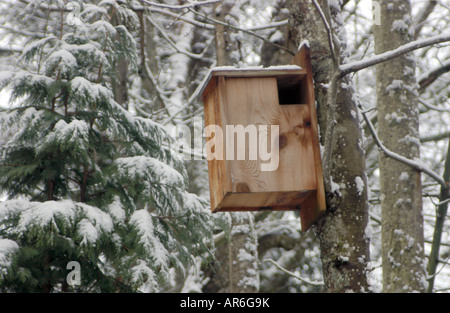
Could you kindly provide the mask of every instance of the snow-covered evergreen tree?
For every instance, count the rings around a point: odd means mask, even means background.
[[[44,1],[36,0],[28,6],[31,13],[44,4],[61,13],[59,33],[43,31],[44,37],[33,41],[26,46],[17,64],[17,72],[0,72],[0,89],[11,89],[11,108],[0,112],[0,189],[7,192],[8,200],[0,203],[0,290],[25,292],[36,291],[56,292],[61,291],[107,292],[128,291],[155,291],[170,278],[173,269],[182,273],[195,254],[204,253],[211,242],[211,221],[202,199],[186,191],[186,174],[180,157],[170,150],[170,139],[164,128],[148,119],[133,116],[115,101],[111,86],[115,78],[115,64],[119,58],[126,58],[132,70],[137,66],[136,44],[125,25],[114,25],[110,22],[116,13],[133,25],[136,15],[125,6],[114,1],[102,1],[96,5],[81,0],[67,1]],[[71,269],[66,266],[71,260],[80,263],[81,284],[71,286],[66,279]]]

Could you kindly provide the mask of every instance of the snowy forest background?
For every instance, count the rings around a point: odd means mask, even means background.
[[[447,215],[450,173],[449,33],[450,7],[447,1],[405,0],[380,1],[383,8],[378,12],[378,1],[362,0],[239,0],[235,1],[143,0],[122,1],[116,0],[0,0],[0,290],[4,292],[306,292],[343,291],[372,292],[393,291],[448,292],[450,288],[450,224]],[[207,165],[198,146],[191,157],[176,148],[176,127],[190,127],[192,134],[201,132],[203,111],[198,89],[212,67],[220,65],[263,66],[288,64],[300,43],[305,40],[310,43],[317,90],[352,90],[351,101],[357,104],[352,112],[363,135],[361,145],[365,166],[362,186],[357,184],[354,196],[364,196],[367,219],[358,230],[370,249],[370,256],[354,247],[363,243],[342,240],[328,249],[323,225],[302,234],[296,212],[210,213]],[[408,86],[405,80],[393,79],[385,91],[406,90],[404,97],[411,103],[381,117],[381,79],[375,72],[389,71],[376,66],[376,41],[387,40],[399,31],[417,45],[408,50],[408,62],[413,61],[414,66],[405,66],[391,76],[402,75],[415,82]],[[413,179],[407,170],[389,172],[380,167],[380,154],[389,154],[370,130],[394,134],[398,127],[412,129],[419,124],[419,133],[404,134],[401,140],[420,150],[420,159],[414,154],[394,153],[393,158],[421,176],[421,187],[388,195],[385,190],[395,190],[393,186],[380,185],[380,176],[387,175],[407,183]],[[323,85],[314,52],[319,31],[310,27],[307,35],[298,24],[312,25],[316,21],[324,30],[323,48],[331,52],[334,62],[329,66],[343,74]],[[424,220],[411,219],[390,230],[394,237],[382,237],[387,217],[382,211],[382,203],[393,197],[391,211],[414,217],[407,207],[413,201],[407,193],[419,194],[419,214]],[[340,207],[352,207],[334,199],[345,199],[351,185],[328,175],[325,180],[330,209],[338,216]],[[363,283],[346,282],[338,276],[357,263],[363,265]],[[324,167],[328,167],[326,131],[321,122],[331,110],[318,107]],[[72,286],[66,279],[70,271],[66,266],[71,260],[80,263],[81,282]],[[401,14],[383,34],[376,30],[390,11]],[[397,261],[403,254],[413,261],[413,265]],[[418,238],[406,235],[410,229],[419,230]],[[393,272],[402,269],[403,273],[386,275],[388,263]],[[299,13],[295,8],[309,8],[311,15]],[[399,245],[394,236],[407,238]],[[337,274],[328,275],[330,263]],[[331,158],[345,158],[344,154],[332,154]],[[331,263],[326,253],[335,255]]]

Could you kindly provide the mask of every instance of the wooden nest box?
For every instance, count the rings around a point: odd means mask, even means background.
[[[306,231],[320,216],[326,210],[318,134],[314,92],[308,46],[303,46],[293,60],[292,65],[263,68],[249,68],[217,67],[212,70],[202,94],[204,104],[206,144],[212,212],[274,210],[299,210],[302,230]]]

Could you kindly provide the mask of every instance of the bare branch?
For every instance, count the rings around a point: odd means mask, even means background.
[[[420,12],[416,21],[415,22],[415,31],[414,38],[417,39],[428,17],[433,11],[437,3],[437,1],[427,1],[427,2],[425,6]]]
[[[210,30],[215,30],[215,25],[201,21],[195,20],[184,16],[183,13],[175,13],[168,10],[156,8],[149,8],[150,13],[151,12],[163,14],[175,18],[173,19],[181,20],[185,22],[189,23],[195,26]],[[243,29],[249,31],[255,31],[272,28],[275,28],[287,25],[289,20],[280,21],[258,26],[251,27]]]
[[[6,55],[10,55],[16,53],[20,53],[18,54],[22,53],[22,50],[20,49],[14,48],[10,48],[0,47],[0,56]]]
[[[311,281],[300,276],[295,274],[295,273],[289,271],[281,266],[273,260],[271,259],[266,259],[263,261],[268,262],[269,262],[276,266],[279,269],[290,276],[291,276],[303,282],[304,283],[314,286],[324,286],[324,282],[322,281]]]
[[[336,61],[335,51],[333,41],[333,37],[331,29],[329,24],[326,18],[324,13],[319,5],[316,0],[311,0],[318,11],[320,15],[326,29],[327,33],[330,50],[333,60]]]
[[[243,32],[253,36],[259,39],[275,46],[278,48],[283,50],[291,54],[291,55],[295,55],[296,54],[292,51],[282,46],[270,41],[267,39],[261,36],[250,30],[238,27],[212,18],[198,12],[194,10],[190,9],[190,11],[197,15],[212,23],[224,26],[228,28]]]
[[[157,25],[150,16],[146,16],[147,20],[160,32],[163,37],[177,52],[185,55],[189,57],[197,60],[201,60],[204,56],[206,49],[204,50],[202,54],[194,54],[188,51],[182,50],[179,48],[177,46],[162,29],[162,28]]]
[[[163,14],[174,18],[191,24],[198,27],[204,28],[210,30],[214,30],[215,26],[211,24],[205,22],[201,22],[187,17],[183,16],[183,13],[179,14],[166,10],[157,8],[149,8],[150,13],[151,12]]]
[[[440,112],[450,112],[450,108],[441,108],[434,106],[426,101],[420,98],[418,98],[419,102],[423,104],[426,107],[431,110],[437,111]]]
[[[288,19],[276,22],[259,26],[255,26],[247,28],[246,29],[246,30],[253,31],[261,30],[271,28],[275,28],[287,25],[288,23]]]
[[[358,61],[352,62],[345,64],[339,66],[340,74],[340,78],[352,72],[355,72],[364,69],[382,62],[384,62],[402,55],[415,50],[425,47],[444,42],[450,41],[450,32],[445,34],[437,35],[428,38],[410,42],[410,43],[401,46],[393,50],[380,54]]]
[[[426,174],[432,178],[436,181],[442,186],[446,186],[446,182],[441,176],[425,166],[422,163],[415,160],[412,160],[398,154],[386,148],[381,141],[378,136],[375,130],[373,125],[370,120],[367,116],[365,112],[362,111],[362,107],[360,105],[361,112],[366,123],[377,145],[384,154],[389,157],[393,159],[409,166],[418,171]]]
[[[441,66],[423,75],[419,78],[419,87],[420,85],[419,91],[421,91],[428,87],[430,85],[437,79],[442,75],[450,71],[450,59],[449,59]]]
[[[436,141],[443,140],[449,137],[450,135],[450,130],[449,130],[442,133],[434,134],[426,136],[420,138],[420,142],[423,143],[432,141]]]

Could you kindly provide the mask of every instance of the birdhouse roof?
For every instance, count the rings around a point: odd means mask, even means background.
[[[198,90],[197,96],[199,96],[203,93],[210,82],[211,82],[212,78],[221,76],[224,77],[244,78],[261,77],[275,77],[295,75],[306,75],[306,69],[303,68],[297,65],[282,65],[280,66],[276,66],[264,67],[260,66],[254,67],[247,67],[241,68],[230,66],[225,66],[215,67],[211,69],[197,90]]]

